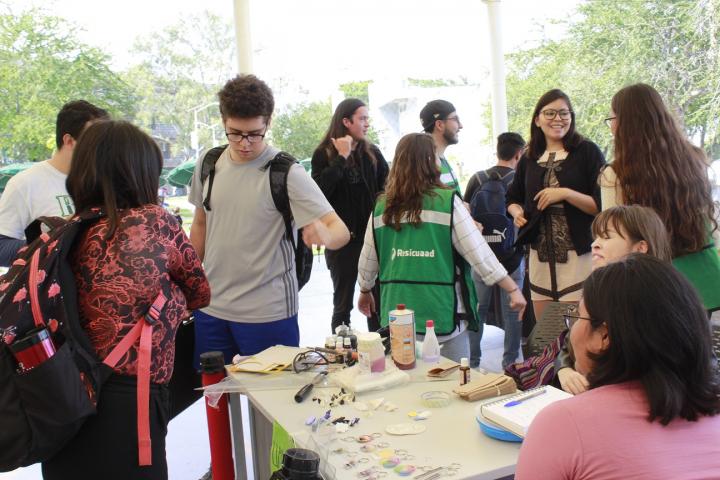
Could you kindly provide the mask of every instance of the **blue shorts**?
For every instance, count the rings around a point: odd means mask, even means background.
[[[243,323],[224,320],[196,310],[194,314],[195,336],[195,366],[199,368],[199,354],[210,351],[219,351],[223,352],[226,364],[230,364],[234,355],[239,354],[243,356],[253,355],[275,345],[299,346],[299,330],[297,314],[285,319],[263,323]]]

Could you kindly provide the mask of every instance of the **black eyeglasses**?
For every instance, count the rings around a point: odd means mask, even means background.
[[[224,132],[228,140],[234,142],[241,142],[242,140],[246,140],[251,144],[260,142],[265,138],[266,133],[261,134],[253,133],[249,134],[245,134],[233,132]]]
[[[579,320],[586,320],[591,321],[592,319],[588,317],[584,317],[574,313],[568,313],[570,312],[563,314],[563,319],[568,330],[571,329],[574,324]]]
[[[604,121],[608,128],[611,128],[612,121],[616,119],[618,117],[612,116],[614,117],[609,117],[604,119]]]
[[[459,116],[454,116],[456,117],[448,117],[444,120],[446,121],[451,120],[457,121],[455,122],[460,123],[460,119]]]
[[[544,117],[549,120],[554,119],[558,114],[560,118],[565,120],[571,118],[572,111],[563,109],[562,110],[550,109],[545,109],[540,112]]]

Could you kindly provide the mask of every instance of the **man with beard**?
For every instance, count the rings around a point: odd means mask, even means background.
[[[428,102],[423,108],[420,113],[420,118],[424,131],[433,137],[436,145],[439,162],[438,164],[441,174],[441,181],[448,186],[453,188],[462,196],[460,189],[458,180],[445,157],[445,151],[447,147],[458,143],[458,133],[463,127],[458,115],[453,104],[445,100],[438,99]]]

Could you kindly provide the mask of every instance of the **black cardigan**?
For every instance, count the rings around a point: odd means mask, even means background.
[[[604,156],[597,145],[590,141],[585,140],[573,149],[562,163],[556,175],[561,187],[569,188],[578,192],[592,196],[599,210],[600,202],[600,190],[597,180],[600,170],[605,164]],[[518,163],[514,180],[507,192],[507,205],[518,204],[524,207],[524,216],[528,221],[527,232],[520,231],[519,235],[523,237],[522,243],[532,243],[538,235],[539,219],[544,213],[537,210],[537,201],[532,199],[543,189],[543,179],[546,169],[538,165],[536,160],[529,159],[525,154]],[[589,215],[567,202],[563,202],[572,242],[578,256],[590,252],[592,242],[591,225],[595,215]]]
[[[388,165],[379,149],[374,145],[369,145],[377,160],[375,168],[370,158],[364,151],[352,153],[358,164],[357,169],[350,169],[345,158],[336,153],[334,158],[329,159],[323,146],[316,149],[312,157],[312,176],[326,197],[333,208],[346,225],[351,233],[351,243],[362,243],[368,221],[373,209],[377,195],[384,190],[385,184],[389,169]]]

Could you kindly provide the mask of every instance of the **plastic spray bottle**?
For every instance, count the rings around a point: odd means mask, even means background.
[[[426,320],[426,330],[422,346],[422,360],[426,363],[438,363],[440,356],[440,346],[434,330],[434,320]]]

